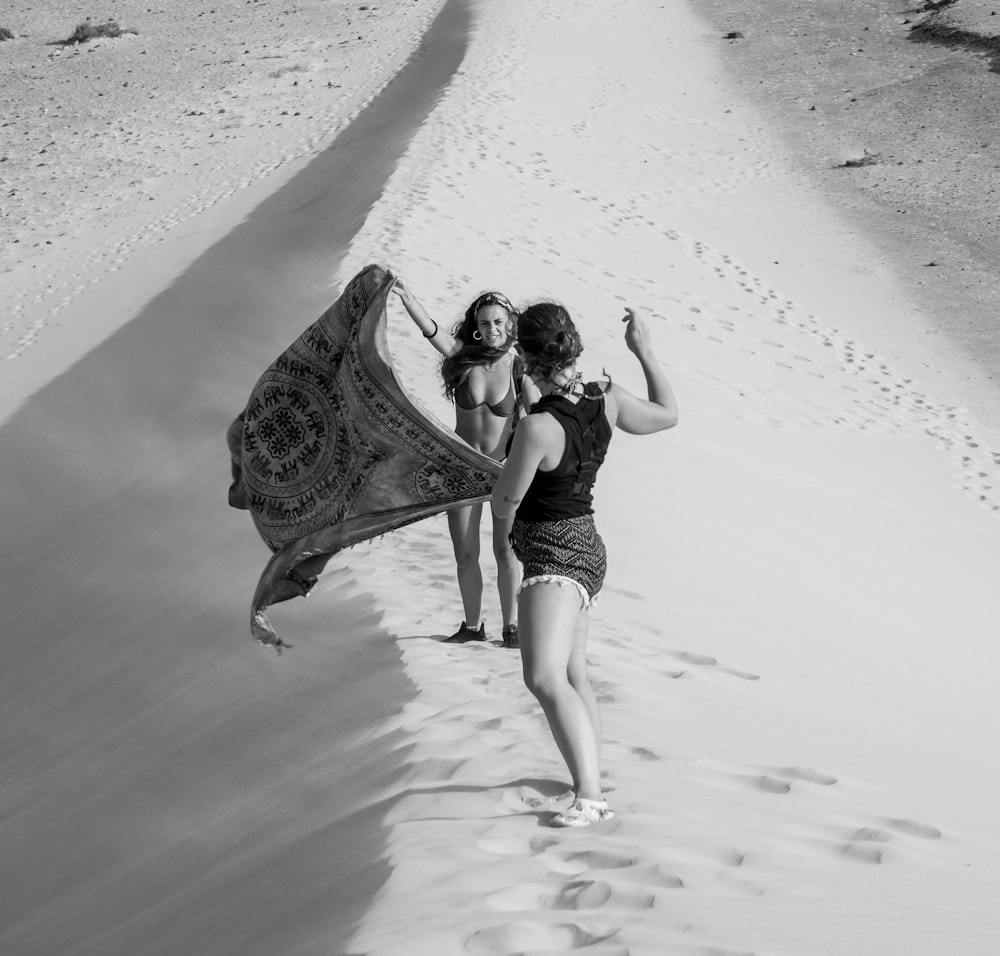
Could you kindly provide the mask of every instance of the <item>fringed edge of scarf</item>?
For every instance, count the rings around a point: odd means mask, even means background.
[[[489,496],[481,495],[445,503],[440,502],[403,509],[387,524],[385,514],[355,518],[289,543],[272,556],[261,575],[253,597],[250,618],[253,639],[259,644],[274,648],[279,655],[285,649],[294,646],[283,641],[274,628],[265,612],[268,607],[296,597],[307,597],[319,579],[305,577],[296,570],[306,559],[322,557],[328,560],[340,552],[355,545],[398,529],[406,525],[449,510],[485,501]]]

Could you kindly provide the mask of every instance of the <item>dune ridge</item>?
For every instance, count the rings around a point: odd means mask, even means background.
[[[464,58],[409,140],[345,251],[336,235],[336,184],[315,184],[309,166],[244,188],[219,205],[168,275],[146,269],[140,244],[113,275],[95,268],[93,290],[124,289],[111,299],[117,327],[55,376],[54,323],[16,360],[37,362],[30,396],[3,427],[4,604],[14,631],[0,685],[5,743],[0,855],[18,883],[1,904],[0,947],[21,953],[401,953],[954,954],[981,956],[1000,934],[993,898],[998,884],[996,642],[1000,446],[970,398],[960,363],[923,330],[936,305],[890,267],[893,257],[811,181],[758,108],[725,80],[715,31],[685,6],[590,0],[568,6],[470,3]],[[225,428],[258,372],[364,264],[378,261],[403,275],[440,324],[450,323],[479,291],[498,287],[517,302],[556,297],[579,319],[585,371],[641,392],[641,376],[621,340],[624,305],[644,311],[681,408],[679,428],[650,439],[616,435],[597,485],[597,524],[609,547],[609,581],[591,617],[590,659],[605,721],[604,781],[617,818],[586,832],[556,832],[545,825],[568,798],[565,772],[511,650],[500,647],[495,589],[487,579],[486,645],[445,645],[460,615],[445,521],[434,517],[348,551],[331,564],[312,597],[275,607],[275,625],[294,647],[280,658],[251,643],[245,607],[266,553],[244,514],[225,508]],[[432,351],[393,301],[389,344],[405,387],[435,416],[450,421]]]

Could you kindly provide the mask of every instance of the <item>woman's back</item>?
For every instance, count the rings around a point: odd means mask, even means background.
[[[548,414],[561,427],[561,436],[553,429],[548,430],[548,459],[555,462],[551,467],[539,467],[517,511],[517,517],[529,521],[551,521],[593,513],[592,492],[598,471],[605,458],[613,430],[606,413],[604,389],[597,383],[590,383],[584,387],[584,395],[575,399],[555,394],[546,395],[532,408],[532,415]]]

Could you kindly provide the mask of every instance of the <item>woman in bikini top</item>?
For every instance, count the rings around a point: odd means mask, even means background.
[[[432,319],[399,276],[392,287],[421,333],[443,357],[441,372],[446,396],[454,401],[456,410],[455,432],[473,448],[499,461],[504,457],[508,438],[519,416],[540,396],[537,389],[526,375],[514,348],[517,312],[506,297],[496,292],[483,293],[468,306],[461,321],[449,332]],[[482,622],[483,579],[479,559],[479,532],[483,505],[476,504],[447,511],[465,617],[460,628],[448,639],[453,641],[486,640],[485,628]],[[493,522],[493,549],[498,569],[498,586],[503,622],[503,639],[505,646],[517,646],[516,595],[521,570],[509,544],[510,521]]]
[[[467,411],[473,411],[485,407],[492,415],[505,420],[511,420],[518,407],[519,400],[518,391],[521,385],[515,384],[519,374],[523,376],[523,370],[518,368],[520,363],[516,356],[510,364],[511,370],[508,389],[505,395],[497,402],[491,404],[486,397],[476,402],[470,380],[472,369],[466,370],[454,391],[454,400],[457,408]]]

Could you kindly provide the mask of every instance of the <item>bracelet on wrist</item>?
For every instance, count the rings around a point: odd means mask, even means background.
[[[432,320],[434,327],[433,331],[429,334],[425,332],[422,333],[424,338],[430,339],[434,338],[438,334],[439,328],[435,320]]]

